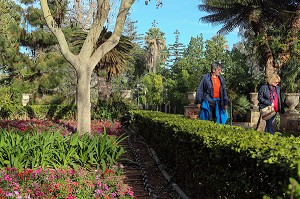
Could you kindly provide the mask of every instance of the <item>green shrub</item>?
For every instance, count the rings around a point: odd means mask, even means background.
[[[75,105],[26,105],[28,106],[13,105],[9,106],[7,105],[0,109],[0,115],[2,119],[25,119],[29,118],[44,119],[55,119],[53,120],[62,119],[68,119],[68,120],[77,118],[76,117],[76,109]]]
[[[128,100],[121,99],[119,96],[115,96],[114,98],[110,99],[107,101],[101,101],[99,100],[97,104],[93,107],[92,114],[92,119],[110,119],[108,120],[115,119],[119,119],[125,115],[128,111],[134,109],[138,109],[136,108],[138,107]]]
[[[192,198],[261,198],[265,195],[269,196],[273,198],[277,196],[286,197],[285,193],[288,183],[288,178],[296,176],[296,166],[297,162],[300,158],[300,138],[292,137],[285,137],[278,133],[274,135],[267,133],[262,133],[252,130],[245,130],[244,128],[225,125],[220,125],[210,121],[196,120],[187,119],[179,115],[169,114],[153,111],[141,111],[131,111],[132,115],[131,123],[137,130],[151,145],[168,166],[173,164],[174,174],[179,182]]]
[[[40,167],[44,168],[51,167],[49,168],[67,167],[69,166],[73,168],[80,166],[87,168],[98,168],[104,170],[115,164],[120,157],[124,153],[124,149],[118,144],[124,138],[116,138],[106,135],[106,133],[102,134],[96,134],[92,136],[87,134],[81,137],[77,133],[65,136],[64,136],[58,131],[52,133],[45,131],[41,133],[34,132],[26,133],[17,133],[0,129],[0,167],[14,167],[19,169],[26,168],[33,168]]]

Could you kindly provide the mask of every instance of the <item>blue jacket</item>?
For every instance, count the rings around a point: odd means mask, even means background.
[[[262,85],[258,93],[259,109],[261,109],[266,107],[272,105],[272,102],[270,100],[270,94],[269,85],[267,84],[263,84],[265,85]],[[284,107],[282,101],[281,93],[280,88],[279,86],[276,86],[276,90],[278,97],[278,104],[279,112],[283,114],[284,114]]]
[[[204,100],[201,106],[201,110],[199,116],[200,119],[203,120],[209,120],[210,118],[210,107],[208,101],[209,100]],[[219,109],[217,102],[216,105],[216,110],[215,108],[216,113],[215,113],[217,118],[216,121],[219,124],[225,124],[228,118],[228,116],[225,110],[223,109]]]
[[[215,104],[213,93],[214,95],[214,92],[213,85],[211,77],[211,73],[206,73],[208,74],[203,75],[196,92],[196,104],[202,104],[202,103],[205,99],[208,100],[209,104]],[[222,110],[224,107],[224,106],[228,105],[228,97],[226,89],[225,82],[224,78],[222,76],[218,76],[220,80],[221,85],[220,90],[220,103]]]

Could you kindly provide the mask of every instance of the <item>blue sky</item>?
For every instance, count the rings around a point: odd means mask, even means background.
[[[152,26],[152,22],[156,19],[157,26],[161,31],[165,33],[166,43],[170,44],[174,43],[175,39],[175,35],[173,33],[178,29],[180,33],[179,41],[187,46],[191,38],[198,36],[202,33],[203,35],[204,41],[213,37],[217,32],[221,26],[213,26],[210,24],[202,23],[199,19],[207,13],[200,12],[197,7],[202,1],[196,0],[162,0],[163,6],[156,9],[156,0],[152,0],[145,6],[145,0],[137,0],[134,4],[131,9],[131,18],[133,21],[137,20],[137,25],[136,23],[138,33],[145,34]],[[224,36],[226,39],[231,50],[233,45],[241,40],[236,31]]]

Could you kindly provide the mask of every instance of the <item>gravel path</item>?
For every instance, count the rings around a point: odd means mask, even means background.
[[[163,199],[176,199],[180,198],[179,196],[172,188],[166,180],[161,173],[146,144],[145,140],[140,136],[129,135],[128,138],[121,143],[124,148],[125,148],[126,152],[123,156],[121,163],[124,165],[124,183],[128,184],[132,189],[136,198],[139,199],[146,199],[150,198]]]

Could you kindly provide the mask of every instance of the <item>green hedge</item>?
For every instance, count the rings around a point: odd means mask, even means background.
[[[179,115],[165,114],[160,112],[144,111],[131,111],[131,124],[146,138],[166,164],[170,166],[175,172],[176,179],[187,192],[191,198],[262,198],[265,194],[275,199],[275,196],[286,197],[285,193],[289,183],[289,177],[297,177],[296,165],[300,158],[300,139],[295,137],[284,137],[279,134],[272,135],[267,133],[262,133],[252,130],[246,130],[240,127],[234,127],[226,125],[221,125],[208,121],[194,120],[186,119]]]
[[[29,118],[48,119],[55,119],[53,120],[62,119],[75,119],[76,117],[76,106],[72,105],[29,105],[25,106],[12,106],[4,107],[0,108],[0,117],[3,119],[25,119]]]
[[[50,119],[54,120],[61,119],[66,119],[70,120],[72,119],[76,119],[77,115],[77,110],[75,105],[29,105],[25,106],[11,105],[7,105],[3,106],[0,106],[0,119],[26,119],[30,118],[43,119]],[[98,102],[96,105],[92,106],[91,115],[92,119],[98,120],[101,119],[111,120],[112,119],[119,119],[129,111],[127,110],[136,109],[138,108],[132,103],[120,100],[121,99],[114,99],[107,102]]]

